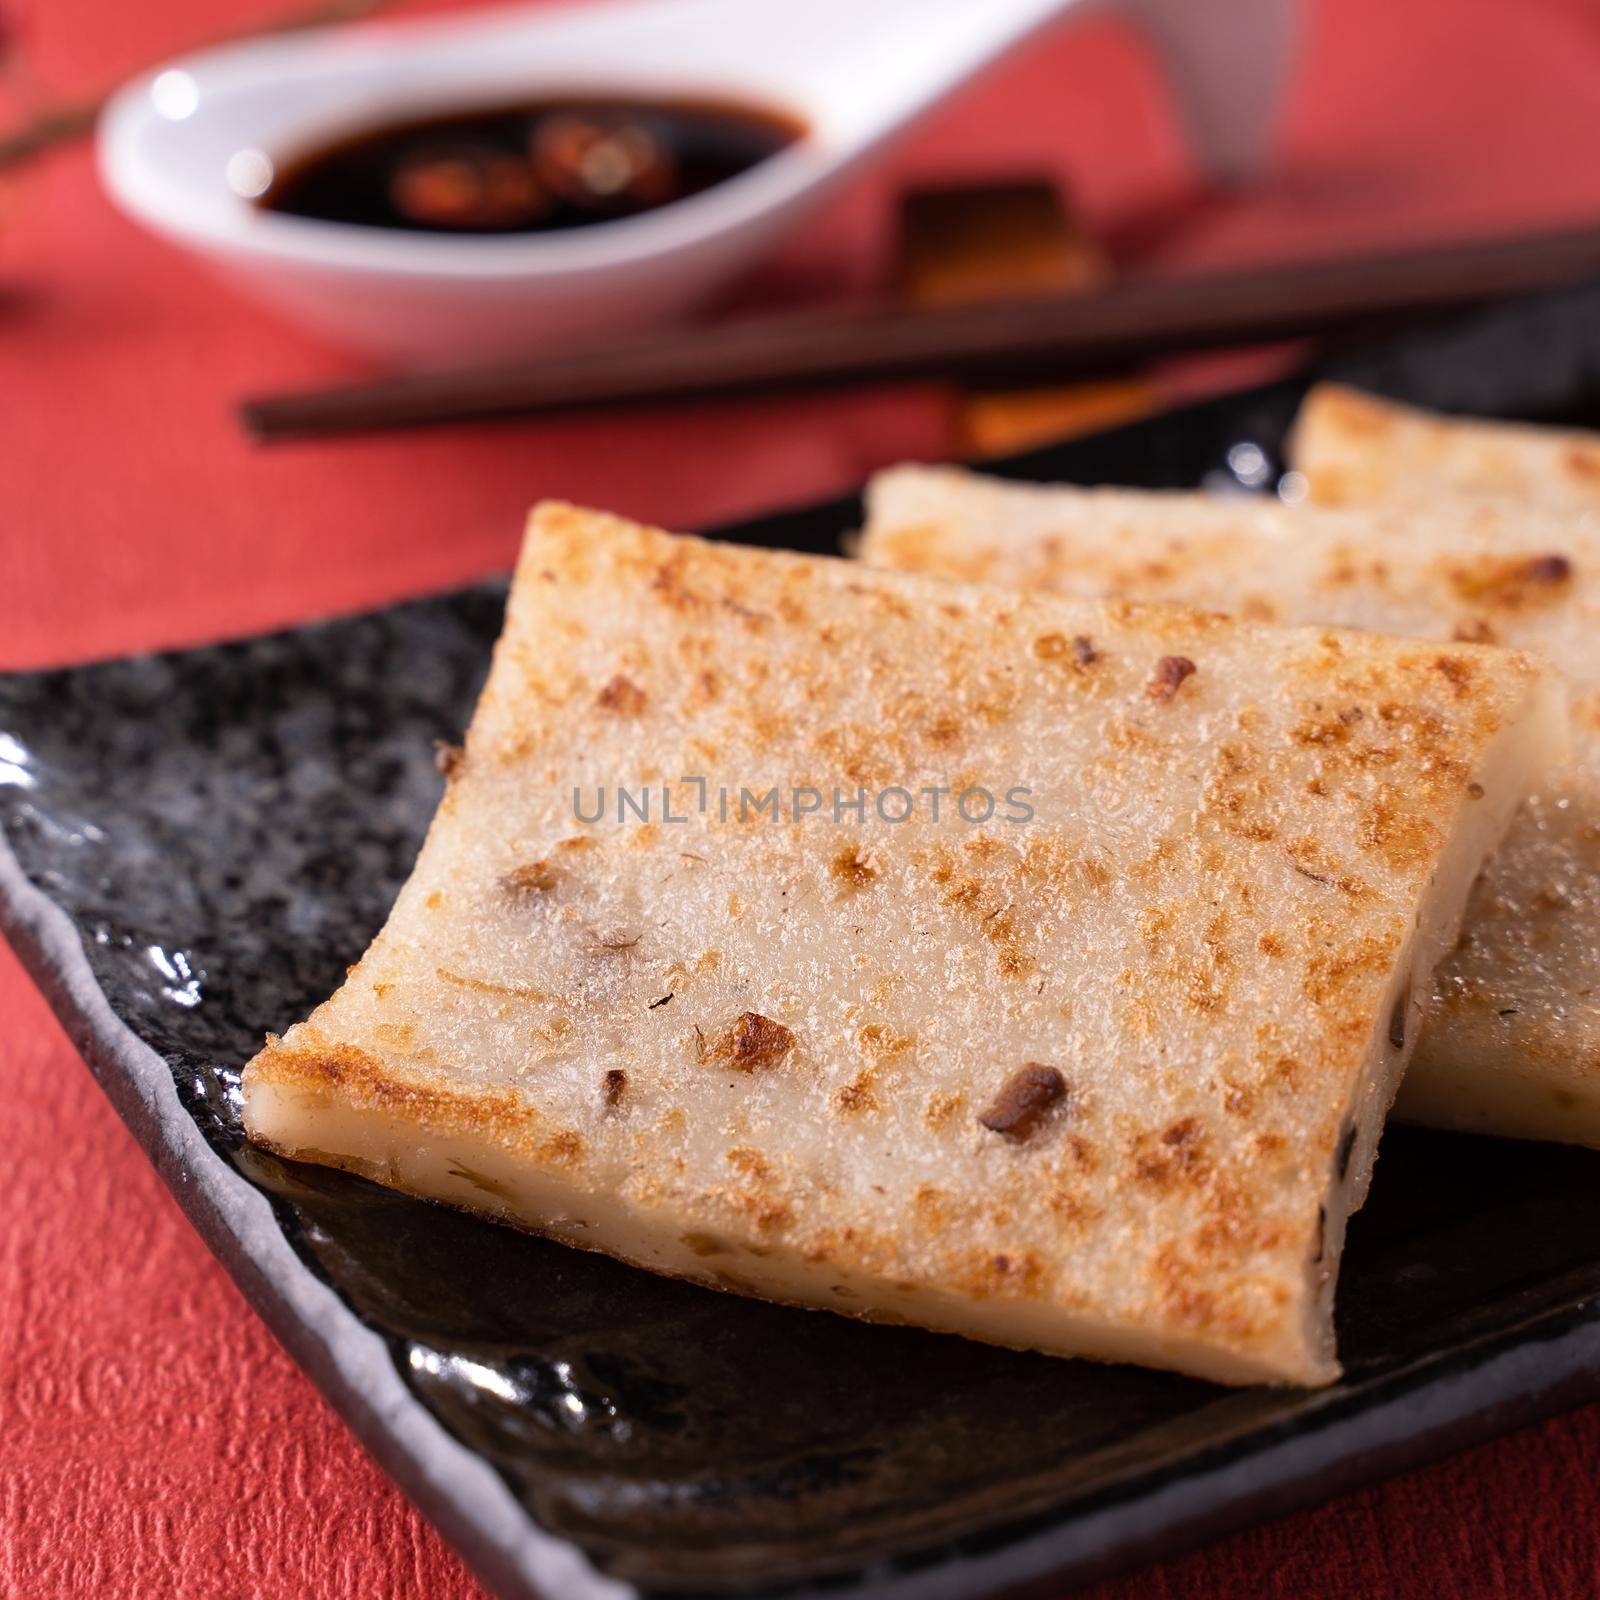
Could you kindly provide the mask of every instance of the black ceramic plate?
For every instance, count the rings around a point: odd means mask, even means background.
[[[498,625],[501,594],[490,586],[245,643],[0,680],[0,893],[6,930],[185,1208],[271,1325],[402,1485],[504,1596],[650,1593],[975,1595],[1016,1586],[1055,1587],[1130,1567],[1600,1393],[1600,1154],[1392,1129],[1346,1256],[1338,1305],[1345,1380],[1324,1392],[1228,1391],[1174,1376],[1009,1354],[948,1338],[767,1306],[661,1279],[246,1148],[238,1133],[238,1069],[268,1028],[281,1029],[329,992],[375,931],[411,862],[438,794],[432,741],[461,734]],[[1588,421],[1600,402],[1600,289],[1511,307],[1336,364],[1338,375],[1424,403],[1481,413]],[[1010,462],[1017,475],[1183,486],[1273,461],[1302,386],[1286,383]],[[832,550],[859,510],[848,500],[732,529],[749,541]]]

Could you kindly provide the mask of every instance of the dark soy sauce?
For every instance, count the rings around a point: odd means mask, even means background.
[[[651,211],[736,177],[801,139],[806,131],[800,120],[776,110],[728,103],[571,97],[453,113],[374,127],[305,153],[283,164],[256,203],[269,210],[309,218],[373,227],[456,234],[508,234],[566,230]]]

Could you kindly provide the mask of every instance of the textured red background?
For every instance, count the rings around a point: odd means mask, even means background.
[[[338,374],[341,361],[277,327],[109,211],[80,148],[0,188],[0,666],[35,664],[222,635],[436,587],[509,562],[527,503],[554,493],[685,526],[839,488],[897,456],[948,450],[945,404],[921,390],[249,450],[227,411],[239,393]],[[6,950],[0,956],[0,1595],[38,1600],[88,1596],[479,1597],[463,1567],[380,1474],[246,1308],[166,1195]],[[1047,163],[1070,175],[1091,218],[1120,247],[1172,262],[1216,262],[1600,215],[1600,8],[1588,0],[1327,0],[1315,17],[1277,172],[1246,198],[1192,205],[1181,148],[1147,61],[1109,24],[1063,32],[964,98],[761,276],[766,299],[872,287],[882,273],[887,193],[907,178]],[[1096,1597],[1593,1595],[1600,1586],[1600,1409],[1592,1409],[1247,1535],[1100,1592]],[[36,71],[64,89],[81,89],[272,9],[273,0],[34,0],[30,49]]]

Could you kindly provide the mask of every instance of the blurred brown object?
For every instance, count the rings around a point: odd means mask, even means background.
[[[905,192],[899,204],[895,278],[901,303],[916,309],[937,309],[986,301],[1091,291],[1105,287],[1113,276],[1110,260],[1051,179],[1016,180],[920,187]],[[1157,387],[1141,377],[1025,389],[962,391],[957,422],[964,454],[1002,454],[1045,441],[1107,428],[1149,413],[1158,403]]]
[[[1108,429],[1150,414],[1158,406],[1159,388],[1148,378],[1136,376],[1070,385],[999,391],[976,391],[963,395],[958,419],[963,453],[978,456],[1004,455],[1035,445]]]
[[[917,309],[931,309],[1038,293],[1051,294],[1102,287],[1111,279],[1111,266],[1101,249],[1071,213],[1054,183],[1043,179],[914,188],[904,193],[900,199],[896,275],[901,302]]]

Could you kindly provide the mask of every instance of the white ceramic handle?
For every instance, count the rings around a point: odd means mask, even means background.
[[[1144,30],[1164,65],[1198,164],[1215,181],[1234,185],[1256,177],[1266,164],[1295,56],[1300,30],[1300,0],[1117,0],[1123,11]]]
[[[827,130],[844,146],[869,145],[904,128],[957,87],[1055,20],[1108,9],[1121,12],[1148,37],[1165,71],[1198,166],[1209,179],[1234,184],[1256,175],[1266,162],[1298,39],[1300,0],[753,0],[686,0],[701,8],[696,20],[707,37],[747,62],[764,59],[808,86],[807,100],[824,113]]]
[[[793,5],[796,25],[813,39],[826,36],[835,48],[834,87],[827,97],[837,106],[855,104],[873,107],[874,115],[898,121],[941,99],[964,80],[973,77],[1059,15],[1086,9],[1094,0],[865,0],[777,0],[779,10]]]

